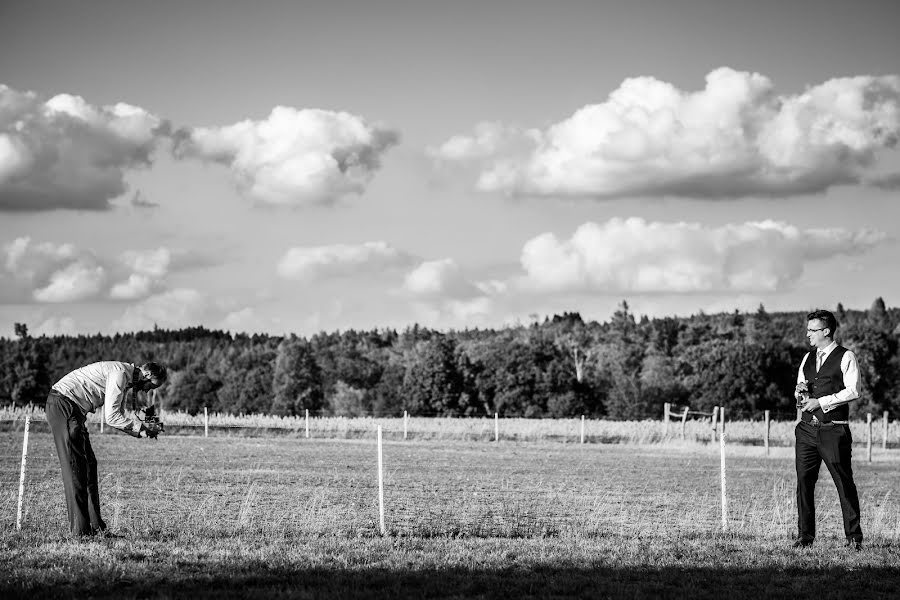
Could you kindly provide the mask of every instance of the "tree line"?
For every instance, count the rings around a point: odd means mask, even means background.
[[[403,330],[383,329],[322,332],[309,337],[236,334],[197,327],[110,335],[32,337],[23,323],[16,323],[13,338],[0,337],[0,405],[42,404],[52,384],[70,370],[98,360],[155,361],[167,365],[171,376],[158,397],[165,408],[196,412],[261,413],[280,415],[364,415],[459,416],[572,417],[583,415],[616,419],[660,418],[664,402],[710,412],[713,406],[726,406],[730,418],[758,418],[764,409],[788,419],[795,411],[792,393],[800,360],[808,349],[805,338],[806,312],[768,313],[762,305],[755,311],[654,318],[636,317],[624,301],[607,322],[584,321],[578,313],[565,313],[527,324],[496,329],[436,330],[413,325]],[[868,310],[847,310],[837,305],[838,340],[857,353],[862,377],[862,397],[851,405],[854,414],[900,412],[900,309],[888,309],[879,297]]]

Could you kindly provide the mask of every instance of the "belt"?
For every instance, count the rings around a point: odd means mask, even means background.
[[[819,421],[817,417],[814,414],[811,419],[808,423],[815,427],[828,427],[840,425],[848,425],[850,421],[835,421],[825,422]]]

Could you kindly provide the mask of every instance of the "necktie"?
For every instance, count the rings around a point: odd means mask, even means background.
[[[822,364],[824,361],[825,355],[824,351],[818,349],[817,354],[817,358],[816,371],[818,372],[821,368]]]

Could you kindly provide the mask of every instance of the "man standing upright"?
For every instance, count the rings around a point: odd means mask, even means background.
[[[85,423],[88,414],[100,408],[105,423],[134,437],[156,437],[162,428],[160,423],[142,423],[136,416],[130,420],[125,413],[125,397],[130,388],[134,393],[157,388],[167,379],[166,368],[156,363],[147,363],[139,366],[117,361],[101,361],[72,371],[53,385],[47,399],[46,414],[54,439],[60,463],[71,533],[80,536],[103,532],[107,527],[100,514],[97,464]]]
[[[838,324],[833,314],[824,310],[817,310],[807,315],[807,339],[814,350],[805,355],[799,367],[795,396],[802,411],[800,421],[795,427],[796,443],[797,503],[799,516],[798,523],[798,537],[794,542],[793,547],[811,546],[815,537],[815,517],[814,492],[821,464],[825,463],[837,488],[842,511],[847,545],[857,550],[861,549],[863,536],[860,524],[860,505],[851,465],[852,439],[849,423],[849,402],[860,396],[860,382],[857,360],[853,352],[837,344],[834,339]]]

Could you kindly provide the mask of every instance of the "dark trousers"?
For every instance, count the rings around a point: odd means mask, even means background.
[[[46,402],[46,416],[52,431],[61,467],[66,502],[71,533],[75,535],[90,535],[107,528],[100,514],[99,493],[97,463],[85,423],[87,417],[74,402],[55,391],[51,391]]]
[[[799,516],[798,525],[799,537],[805,541],[812,541],[815,537],[815,518],[814,491],[820,469],[820,463],[824,462],[833,479],[838,492],[843,516],[845,536],[848,540],[861,541],[863,536],[860,524],[860,508],[858,495],[851,468],[852,438],[849,425],[817,426],[802,422],[797,424],[795,431],[796,440],[797,502]]]

